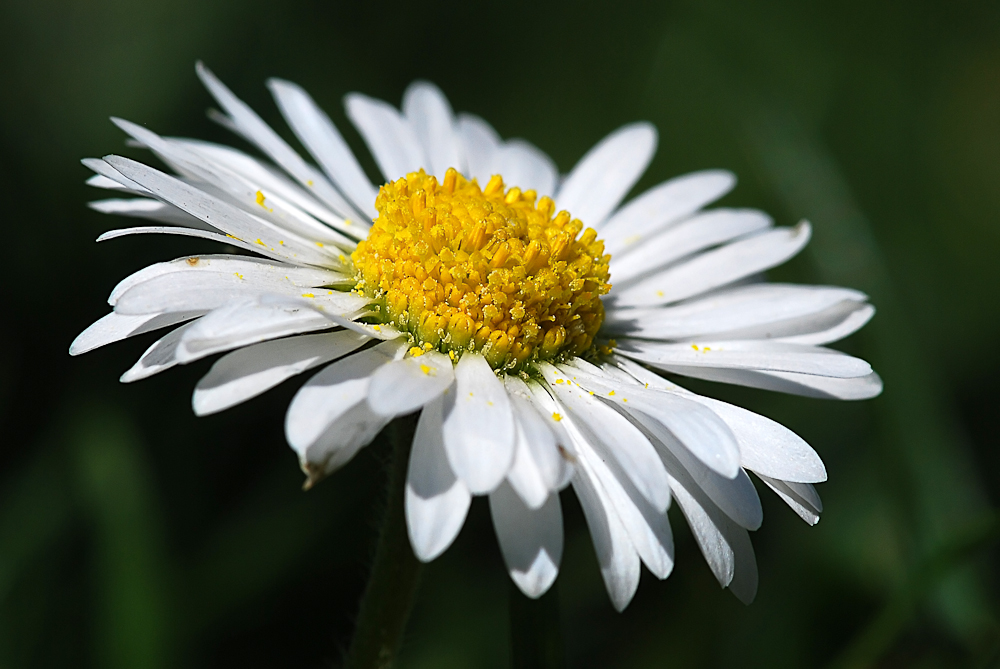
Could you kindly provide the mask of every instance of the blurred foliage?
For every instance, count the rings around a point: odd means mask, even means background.
[[[566,664],[573,667],[1000,666],[1000,599],[995,508],[1000,504],[1000,315],[996,261],[1000,248],[1000,4],[985,2],[738,2],[429,4],[162,0],[2,1],[0,143],[7,218],[0,288],[7,311],[0,346],[0,667],[336,667],[347,644],[371,557],[384,490],[386,445],[380,440],[339,473],[308,494],[282,434],[283,413],[296,382],[218,416],[195,419],[187,395],[210,362],[183,367],[131,387],[115,380],[153,339],[140,337],[70,360],[65,350],[76,333],[105,312],[104,299],[117,280],[148,263],[211,247],[204,241],[132,238],[96,245],[92,240],[118,222],[88,210],[81,157],[117,152],[140,156],[105,118],[120,115],[163,133],[234,141],[202,114],[210,102],[191,70],[199,57],[288,137],[262,82],[275,74],[304,84],[364,156],[339,104],[346,91],[359,90],[397,103],[407,83],[420,76],[438,82],[458,109],[482,114],[505,136],[523,136],[550,153],[565,172],[602,135],[631,120],[646,118],[660,127],[660,149],[640,188],[696,168],[727,167],[742,177],[727,205],[763,207],[785,225],[808,216],[817,231],[809,252],[770,274],[776,279],[846,284],[869,292],[880,312],[873,323],[843,347],[872,361],[887,383],[883,397],[865,403],[832,403],[697,382],[691,388],[745,405],[790,426],[821,451],[830,471],[823,522],[811,529],[764,491],[766,523],[753,537],[762,574],[759,599],[747,608],[717,587],[680,517],[676,517],[677,571],[664,583],[646,577],[627,612],[616,614],[607,601],[579,507],[566,495],[567,541],[558,594]],[[403,652],[405,667],[505,667],[510,663],[507,580],[484,502],[478,500],[456,545],[426,569]]]

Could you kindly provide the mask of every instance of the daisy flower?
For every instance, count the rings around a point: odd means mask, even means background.
[[[308,162],[201,64],[197,73],[221,108],[212,117],[266,155],[266,160],[227,146],[162,136],[125,120],[113,120],[134,142],[152,151],[174,174],[117,155],[83,161],[95,174],[87,183],[133,197],[94,201],[95,210],[147,219],[151,224],[106,232],[99,240],[146,233],[183,235],[218,241],[238,252],[191,256],[149,266],[124,279],[110,294],[113,311],[83,332],[70,347],[74,355],[132,336],[170,327],[121,378],[125,383],[223,352],[193,392],[194,411],[204,416],[241,403],[303,372],[319,369],[297,392],[286,414],[286,435],[311,485],[343,466],[395,417],[420,411],[408,467],[404,507],[410,540],[417,558],[429,562],[448,548],[463,525],[473,495],[486,495],[509,575],[529,598],[543,595],[556,578],[564,544],[559,492],[571,485],[581,503],[611,602],[621,611],[637,590],[641,563],[661,580],[671,574],[675,554],[667,510],[676,501],[718,582],[748,603],[757,591],[757,571],[749,534],[763,519],[751,472],[809,524],[817,523],[822,505],[813,485],[827,478],[822,460],[798,435],[761,415],[687,391],[661,375],[685,376],[816,397],[858,400],[878,395],[882,384],[868,363],[823,346],[859,330],[875,312],[864,294],[847,288],[766,283],[761,273],[795,256],[810,239],[809,223],[779,228],[760,210],[705,207],[734,188],[731,173],[712,169],[668,180],[623,203],[656,151],[657,133],[648,122],[622,126],[600,142],[565,176],[544,152],[522,139],[504,140],[480,117],[455,113],[434,85],[417,81],[406,90],[401,109],[358,93],[346,96],[346,109],[386,182],[373,185],[333,123],[302,88],[284,80],[267,82],[282,115],[314,162]]]

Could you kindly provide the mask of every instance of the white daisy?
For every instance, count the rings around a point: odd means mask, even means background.
[[[728,171],[701,171],[664,182],[621,205],[655,153],[656,130],[646,123],[627,125],[603,139],[564,177],[547,155],[523,140],[504,140],[478,116],[454,115],[444,94],[426,81],[409,86],[400,109],[357,93],[346,97],[346,109],[387,182],[379,189],[371,183],[330,119],[300,87],[280,79],[268,82],[282,114],[320,168],[307,162],[200,64],[197,72],[224,111],[214,118],[264,152],[270,163],[224,145],[164,137],[121,119],[113,122],[170,166],[176,177],[118,155],[83,162],[97,174],[88,183],[138,197],[92,202],[98,211],[151,219],[158,224],[111,231],[99,239],[144,233],[179,234],[215,240],[243,250],[247,255],[197,255],[150,266],[124,279],[109,296],[113,311],[82,333],[70,348],[74,355],[141,333],[172,326],[121,379],[127,382],[224,351],[194,391],[193,408],[201,416],[234,406],[310,369],[321,368],[297,393],[287,413],[286,434],[311,484],[344,465],[393,418],[420,410],[406,485],[406,518],[414,553],[425,562],[443,553],[461,530],[473,495],[488,495],[495,529],[512,578],[529,597],[539,597],[555,580],[564,544],[559,491],[571,484],[582,505],[611,600],[620,611],[632,600],[642,563],[661,580],[671,574],[674,550],[666,510],[676,500],[716,578],[746,603],[754,597],[758,578],[748,531],[759,528],[763,515],[750,470],[810,524],[817,523],[822,504],[812,485],[827,478],[822,460],[799,436],[765,417],[685,390],[650,370],[818,397],[858,400],[879,394],[882,382],[865,361],[823,347],[860,329],[874,314],[863,293],[844,288],[765,283],[760,274],[797,254],[809,240],[809,224],[784,229],[756,209],[703,208],[732,189],[736,179]]]

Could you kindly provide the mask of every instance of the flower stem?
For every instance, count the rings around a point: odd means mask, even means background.
[[[422,564],[415,557],[409,543],[404,514],[404,491],[410,450],[416,422],[415,415],[394,421],[388,429],[392,450],[389,468],[387,501],[371,572],[360,606],[356,627],[344,665],[345,669],[387,669],[393,666],[417,591]]]
[[[511,642],[511,666],[520,669],[562,669],[564,664],[557,584],[553,584],[550,590],[538,599],[534,600],[524,596],[514,583],[510,581],[509,596],[509,610]]]

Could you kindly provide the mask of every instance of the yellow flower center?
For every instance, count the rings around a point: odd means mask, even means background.
[[[379,214],[368,236],[351,255],[357,272],[357,291],[374,298],[377,318],[411,334],[421,349],[451,352],[453,358],[468,350],[481,351],[494,369],[517,370],[530,361],[584,353],[590,349],[604,316],[600,296],[609,292],[609,258],[595,231],[563,211],[556,213],[553,200],[515,187],[505,190],[502,178],[494,175],[483,189],[449,168],[442,184],[422,170],[381,187],[375,205]]]

